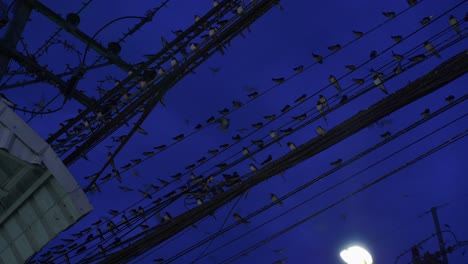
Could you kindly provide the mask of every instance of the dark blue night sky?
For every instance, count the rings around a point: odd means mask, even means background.
[[[344,94],[350,95],[373,85],[371,68],[389,77],[398,65],[392,53],[405,55],[401,67],[413,63],[407,59],[423,53],[428,58],[384,83],[389,93],[393,93],[431,70],[444,61],[466,49],[466,28],[467,0],[424,0],[410,8],[406,0],[388,1],[355,0],[349,1],[283,1],[257,20],[244,35],[236,37],[226,49],[224,55],[217,53],[174,86],[164,97],[165,106],[159,104],[142,125],[147,135],[138,132],[114,161],[119,169],[136,159],[147,159],[129,170],[121,170],[122,184],[114,177],[107,182],[97,181],[102,191],[88,194],[95,210],[49,244],[55,246],[99,220],[111,219],[110,210],[125,211],[127,217],[131,217],[130,209],[152,205],[138,190],[152,193],[153,201],[184,184],[191,174],[186,167],[204,156],[211,159],[192,170],[193,174],[206,176],[218,170],[214,165],[242,158],[242,146],[254,151],[258,148],[250,142],[261,138],[270,141],[269,131],[296,127],[302,122],[294,119],[306,112],[308,119],[319,114],[315,107],[320,94],[326,98],[330,107],[337,105]],[[176,259],[171,263],[190,263],[200,257],[195,263],[224,263],[235,256],[233,263],[342,263],[338,252],[353,244],[362,245],[370,251],[376,263],[410,263],[410,248],[436,233],[429,209],[436,206],[447,247],[468,239],[467,158],[468,141],[464,138],[397,172],[241,257],[239,253],[252,247],[305,218],[323,210],[346,196],[458,135],[466,136],[468,105],[466,101],[467,76],[463,76],[439,90],[401,109],[331,148],[251,189],[247,194],[233,200],[210,216],[136,259],[131,263],[152,263],[159,258],[168,259],[235,222],[234,213],[246,216],[270,203],[271,192],[280,198],[335,167],[329,164],[341,158],[343,165],[335,172],[250,219],[248,224],[241,224]],[[206,14],[212,7],[212,0],[172,0],[155,15],[153,21],[122,43],[121,59],[133,64],[145,61],[143,55],[157,53],[162,47],[161,36],[170,41],[176,37],[171,31],[184,30],[194,23],[194,16]],[[327,130],[387,96],[376,87],[368,92],[307,126],[255,154],[255,161],[248,159],[222,173],[243,175],[250,172],[249,163],[258,167],[271,154],[274,160],[289,152],[287,141],[298,146],[315,137],[318,125]],[[90,36],[109,21],[122,16],[143,16],[148,9],[158,6],[161,1],[94,0],[80,13],[81,21],[79,28]],[[55,97],[59,91],[47,83],[1,91],[20,108],[32,108]],[[100,170],[109,150],[104,146],[116,145],[110,137],[87,154],[89,161],[82,158],[69,168],[84,189],[90,181],[84,178]],[[33,117],[29,124],[44,138],[58,130],[61,122],[75,116],[83,106],[72,99],[57,113]],[[24,33],[27,52],[34,53],[58,27],[39,13],[34,11]],[[63,43],[54,45],[37,61],[57,73],[66,72],[66,64],[76,68],[80,62],[78,53],[64,49]],[[87,72],[77,88],[98,99],[97,83],[109,76],[122,80],[129,75],[113,65]],[[451,95],[457,100],[465,96],[462,101],[433,117],[347,165],[346,162],[382,141],[387,132],[394,135],[424,118],[422,114],[428,108],[432,114],[449,104],[445,99]],[[130,18],[115,23],[98,34],[95,39],[104,44],[118,40],[126,30],[140,21]],[[219,124],[208,125],[192,135],[195,126],[213,116],[220,117],[224,107],[232,111],[225,116],[231,121],[227,131],[220,130]],[[81,1],[55,1],[42,2],[62,16],[81,9]],[[161,217],[167,211],[174,217],[197,205],[196,200],[182,197],[161,211]],[[142,232],[144,225],[152,227],[160,222],[155,215],[137,221],[130,229],[123,225],[119,234]],[[468,253],[463,256],[466,245],[449,254],[449,263],[468,263]],[[90,252],[98,253],[99,238],[87,244],[90,249],[81,255],[69,254],[72,263],[76,263]],[[63,30],[58,39],[65,40],[83,54],[85,46]],[[181,179],[155,193],[150,184],[161,186],[160,179],[172,182],[171,174],[184,173]],[[422,244],[421,253],[439,251],[436,236]],[[128,133],[135,118],[112,135],[116,137]],[[428,41],[440,52],[440,58],[425,49],[424,41]],[[459,22],[460,35],[450,26],[449,18],[452,14]],[[91,65],[99,55],[90,49],[84,64]],[[46,108],[53,109],[61,107],[64,98],[60,96]],[[330,74],[335,76],[342,89],[340,93],[329,81]],[[231,145],[214,157],[206,151],[222,148],[222,144]],[[189,136],[175,144],[172,138],[182,133]],[[114,81],[102,83],[103,90],[113,88]],[[23,80],[26,76],[14,76],[7,84]],[[308,99],[299,105],[295,101],[305,93]],[[110,232],[105,234],[107,246],[114,240]],[[153,147],[166,144],[170,147],[160,152]],[[343,48],[333,53],[329,47],[338,44]],[[317,63],[312,54],[323,56],[323,63]],[[245,138],[237,144],[232,138],[238,134]],[[280,111],[288,104],[293,107],[287,114]],[[395,12],[395,18],[385,17],[382,12]],[[253,100],[247,96],[255,92],[263,94]],[[151,151],[157,154],[148,159],[142,153]],[[271,78],[286,78],[279,86]],[[234,110],[233,101],[243,102],[242,106]],[[276,114],[276,119],[270,122],[263,117]],[[365,79],[365,84],[357,85],[353,79]],[[26,121],[32,116],[16,111]],[[251,126],[259,122],[264,125],[260,130]],[[369,61],[371,51],[376,51],[377,57]],[[421,25],[422,18],[429,18],[428,25]],[[366,33],[358,39],[353,31]],[[300,72],[292,70],[301,65],[305,68]],[[112,220],[120,224],[121,214]],[[9,69],[17,69],[17,64],[12,62]],[[351,71],[345,65],[353,65],[357,68]],[[21,42],[16,49],[24,52]],[[65,263],[62,257],[54,263]],[[214,181],[223,181],[221,174]],[[303,205],[288,211],[306,200]],[[84,243],[86,235],[78,243]]]

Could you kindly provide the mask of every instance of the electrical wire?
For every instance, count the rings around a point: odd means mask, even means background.
[[[328,210],[345,201],[355,195],[376,184],[400,171],[437,152],[452,144],[453,144],[464,138],[467,134],[468,130],[464,130],[463,132],[457,134],[441,144],[424,153],[416,158],[385,174],[375,180],[356,190],[338,200],[337,201],[318,211],[313,214],[306,217],[292,225],[289,226],[259,242],[240,252],[226,259],[219,263],[226,263],[231,262],[248,253],[251,252],[265,244],[295,228]]]
[[[271,141],[270,143],[266,145],[264,149],[270,145],[275,143],[273,142],[275,141]],[[161,188],[157,191],[155,191],[151,194],[153,194],[164,189],[166,186],[162,188]],[[244,157],[240,159],[241,160],[236,162],[236,163],[240,163],[238,162],[245,160],[246,157]],[[216,175],[224,171],[224,169],[214,174],[210,175]],[[320,118],[320,117],[318,114],[313,120]],[[204,174],[210,170],[207,170],[203,172],[200,174]],[[354,98],[350,98],[349,102],[350,101]],[[279,138],[280,141],[283,138]],[[254,155],[257,152],[253,152]],[[368,88],[366,89],[368,89],[372,87],[372,86]],[[334,110],[333,108],[330,110]],[[227,160],[226,158],[225,162]],[[137,204],[132,205],[133,206]],[[267,135],[266,137],[268,137]],[[174,182],[173,180],[172,182]],[[140,201],[142,201],[141,199]],[[138,201],[137,203],[139,203]]]
[[[354,42],[364,37],[368,34],[376,30],[385,24],[390,20],[387,20],[373,28],[366,33],[365,33],[363,37],[359,38],[357,38],[344,45],[340,50],[333,52],[323,58],[327,58],[337,52],[350,45]],[[275,85],[263,92],[257,97],[247,101],[245,105],[256,99],[262,95],[266,94],[267,93],[280,85],[284,84],[284,81],[283,83]],[[300,74],[301,73],[297,73],[285,79],[285,81],[289,80]],[[308,69],[317,64],[317,62],[314,63],[306,67],[305,68],[303,72],[304,72]],[[185,137],[186,139],[201,130],[195,130],[195,131]],[[401,13],[397,14],[397,17],[413,7],[411,6],[401,12]],[[231,113],[238,109],[236,108],[231,111]],[[136,96],[133,93],[132,96]],[[175,145],[176,143],[172,144],[170,145]],[[391,20],[395,20],[396,19],[391,19]],[[328,87],[332,85],[327,86]]]
[[[126,19],[140,19],[142,20],[146,18],[147,17],[135,16],[124,16],[114,19],[107,23],[96,31],[91,38],[92,39],[94,40],[98,34],[108,27],[109,26],[116,22]],[[88,53],[90,47],[90,43],[88,42],[85,49],[82,61],[81,62],[81,63],[83,66],[87,64],[85,64],[86,57]]]
[[[41,51],[46,49],[47,45],[52,42],[55,37],[64,29],[60,27],[56,32],[49,37],[49,39],[45,41],[45,43],[34,52],[32,56],[36,57],[37,58],[41,57],[45,52]],[[78,14],[82,12],[86,7],[94,1],[95,0],[88,0],[88,1],[82,4],[82,7],[75,13]],[[13,77],[15,75],[10,75],[7,80],[3,82],[0,86],[0,88],[4,87]],[[23,64],[22,66],[21,64],[20,67],[16,70],[20,70],[24,68]],[[10,5],[13,6],[13,3]],[[41,55],[40,52],[43,52]],[[15,1],[17,0],[13,0]]]
[[[377,149],[399,137],[451,108],[456,105],[448,105],[435,112],[427,118],[422,119],[401,130],[395,134],[384,140],[365,150],[345,161],[339,166],[331,169],[310,181],[304,184],[283,196],[279,197],[277,202],[270,203],[263,207],[248,215],[243,217],[246,221],[257,215],[265,211],[283,201],[302,191],[339,170],[356,161]],[[466,117],[468,114],[464,114],[454,120],[416,140],[372,164],[350,176],[340,181],[334,185],[306,200],[302,202],[264,223],[226,243],[219,246],[205,255],[205,256],[209,255],[239,239],[253,232],[263,226],[285,215],[311,201],[323,194],[345,183],[373,167],[403,151],[409,148],[430,136],[438,132],[448,126]],[[169,259],[165,263],[169,263],[184,255],[209,241],[215,237],[223,234],[238,225],[240,224],[236,222],[224,230],[213,235],[182,251]],[[468,99],[468,95],[465,95],[463,99],[459,99],[458,104]]]
[[[304,102],[299,103],[292,107],[291,110],[306,102],[327,88],[333,85],[329,84],[313,94],[313,95],[307,97]],[[177,141],[169,145],[163,150],[158,152],[154,155],[150,157],[144,158],[143,161],[153,158],[183,140]],[[432,23],[436,21],[454,9],[460,6],[464,1],[456,5],[437,17],[433,19],[430,23]],[[423,27],[416,30],[404,38],[402,42],[424,28]],[[395,43],[387,48],[381,52],[381,54],[392,49],[392,48],[400,43]],[[122,171],[119,173],[123,173],[137,166],[142,163],[137,163],[139,164],[135,164],[129,168]],[[363,63],[359,65],[356,69],[358,69],[362,67],[372,60],[368,60]],[[201,130],[195,130],[195,131],[187,135],[184,139],[186,139]],[[279,115],[275,120],[268,122],[263,126],[265,126],[273,122],[286,113]],[[347,76],[353,72],[350,72],[338,78],[337,80],[340,80]],[[238,142],[230,145],[227,149],[221,150],[220,154],[221,153],[232,147],[234,145],[238,143]],[[444,32],[447,32],[451,30],[451,28],[449,25]],[[261,130],[259,129],[247,135],[247,137],[251,135],[256,131]],[[289,78],[297,77],[298,73]],[[341,93],[336,93],[334,97]],[[307,67],[315,65],[315,63]],[[254,99],[247,101],[248,103]],[[237,154],[241,154],[240,150]],[[419,49],[419,46],[415,47]],[[232,110],[236,110],[236,108]],[[372,75],[367,75],[370,76]],[[276,87],[278,86],[273,86]]]

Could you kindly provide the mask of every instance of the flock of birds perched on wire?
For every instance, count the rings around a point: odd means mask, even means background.
[[[215,177],[216,173],[206,177],[194,174],[193,170],[210,159],[205,155],[185,167],[185,172],[179,172],[171,176],[171,180],[158,178],[158,184],[148,184],[145,189],[135,189],[119,184],[119,189],[125,192],[138,191],[144,199],[152,200],[153,204],[159,205],[166,199],[170,199],[182,194],[194,204],[200,205],[229,188],[243,181],[238,172],[222,174],[223,180],[216,181]],[[131,220],[127,218],[125,211],[109,210],[109,214],[113,217],[121,216],[121,224],[117,225],[110,219],[96,221],[92,226],[74,234],[74,238],[62,239],[66,244],[55,246],[48,252],[41,255],[41,261],[52,260],[55,253],[59,255],[77,248],[76,254],[86,251],[86,247],[77,243],[76,239],[85,237],[86,243],[96,238],[104,239],[104,235],[108,233],[116,235],[122,225],[130,227]],[[142,157],[131,159],[126,165],[118,166],[112,161],[112,153],[108,152],[108,158],[111,162],[112,171],[103,177],[93,187],[93,191],[99,191],[99,185],[109,181],[114,178],[122,184],[121,173],[129,170],[148,159],[167,149],[176,142],[180,142],[186,138],[186,134],[177,134],[172,138],[174,142],[158,145],[149,150],[142,153]],[[230,131],[230,119],[226,117],[232,111],[245,105],[243,101],[233,100],[231,109],[227,107],[218,111],[221,117],[211,116],[203,123],[198,124],[193,128],[197,131],[208,125],[219,124],[219,129],[223,131]],[[418,63],[432,56],[441,58],[440,54],[430,41],[425,41],[422,45],[424,52],[408,58],[409,61]],[[252,148],[242,147],[241,154],[253,161],[249,165],[249,169],[252,173],[258,170],[258,165],[263,166],[274,160],[271,154],[259,162],[252,152]],[[327,115],[331,110],[327,98],[323,95],[318,95],[315,109],[328,126]],[[292,126],[284,129],[270,130],[269,135],[270,140],[282,147],[283,145],[279,138],[290,134],[296,131]],[[384,83],[384,73],[371,69],[373,86],[379,88],[385,95],[389,93]],[[153,201],[153,194],[176,181],[181,181],[184,175],[188,175],[188,179],[182,185]],[[297,105],[305,102],[310,98],[306,93],[296,99],[293,104],[287,104],[279,110],[282,114],[286,113]],[[460,23],[455,16],[449,15],[448,24],[460,37],[464,37],[460,28]],[[154,79],[155,75],[165,75],[165,70],[161,67],[152,71],[144,71],[148,75],[140,83],[143,88],[148,79]],[[264,115],[264,120],[250,125],[257,130],[265,126],[264,122],[270,122],[276,119],[278,114]],[[400,64],[406,56],[392,52],[393,59],[398,62],[398,66],[392,71],[396,76],[404,70]],[[224,143],[217,148],[207,149],[207,154],[213,157],[230,147],[230,143]],[[329,83],[340,93],[344,91],[340,83],[340,79],[331,74],[328,78]],[[134,217],[144,216],[146,210],[141,206],[127,210]],[[91,120],[85,120],[77,130],[88,130],[92,133],[94,128]],[[235,142],[240,142],[244,138],[240,135],[249,130],[243,127],[231,138]],[[129,102],[131,98],[130,94],[124,93],[113,99],[117,102]],[[266,144],[264,139],[251,140],[252,145],[260,149],[264,148]],[[291,117],[293,121],[305,121],[310,114],[306,113]],[[312,56],[317,64],[322,64],[326,56],[313,53]],[[289,79],[285,77],[276,77],[271,80],[277,86],[282,84]],[[4,94],[0,94],[0,99],[11,107],[16,107],[15,103],[8,99]],[[168,211],[158,218],[163,223],[171,220],[172,216]],[[230,164],[224,162],[214,165],[222,171],[231,168]],[[322,126],[318,126],[315,130],[318,136],[324,136],[328,131]],[[246,96],[252,101],[262,95],[257,91],[253,91]],[[343,48],[340,44],[335,44],[328,47],[332,54]],[[250,222],[237,213],[232,216],[239,222],[245,224]],[[366,78],[353,78],[352,82],[359,86],[366,83]],[[308,69],[302,64],[293,68],[294,72],[298,74]],[[383,12],[384,16],[389,19],[395,18],[398,14],[394,12]],[[420,22],[423,27],[431,22],[432,16],[423,18]],[[283,204],[276,195],[271,193],[270,198],[273,203]],[[395,43],[399,43],[404,40],[404,36],[391,36]],[[295,151],[296,145],[289,141],[285,144],[290,151]],[[344,161],[341,158],[329,163],[333,166],[339,166]],[[352,31],[356,38],[362,38],[366,33],[358,31]],[[210,28],[206,37],[212,37],[216,32],[217,28]],[[343,105],[348,99],[348,95],[342,95],[338,103]],[[105,122],[106,116],[98,114],[95,119],[99,122]],[[189,47],[192,52],[196,52],[198,43],[190,43]],[[114,142],[120,142],[127,136],[123,135],[118,137],[111,137]],[[373,50],[369,56],[371,60],[380,55],[377,51]],[[356,70],[359,66],[351,65],[344,65],[351,72]],[[424,117],[430,115],[430,109],[426,109],[420,114]],[[139,225],[144,231],[150,229],[149,225],[143,223]],[[177,67],[177,60],[173,57],[170,63],[172,67]],[[417,0],[406,0],[411,7],[417,4]],[[97,246],[101,253],[106,254],[106,249],[101,245]],[[64,144],[69,143],[67,139],[58,139],[57,143]],[[391,132],[386,132],[380,136],[385,139],[390,136]],[[450,95],[445,100],[450,103],[454,100],[454,96]],[[147,131],[140,127],[137,132],[147,135]],[[285,263],[287,258],[273,262],[276,264]],[[221,68],[209,68],[214,73],[218,72]],[[99,227],[105,223],[107,231],[103,231]],[[161,38],[163,46],[167,45],[167,39]],[[107,91],[99,88],[98,92],[104,95]],[[97,175],[91,175],[84,178],[91,180]],[[242,5],[237,10],[238,14],[243,12]],[[83,139],[79,137],[72,143],[77,143]],[[468,13],[462,21],[468,22]],[[195,23],[199,20],[200,16],[195,16]],[[213,6],[219,5],[218,1],[214,1]],[[120,239],[116,237],[114,243],[118,243]],[[60,155],[60,145],[56,150]],[[182,31],[173,31],[177,35]],[[161,258],[155,262],[163,262]],[[114,146],[107,146],[110,150]],[[96,234],[91,233],[96,229]]]

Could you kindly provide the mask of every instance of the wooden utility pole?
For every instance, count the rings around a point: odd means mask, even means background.
[[[465,50],[444,62],[423,76],[357,114],[331,129],[323,136],[315,137],[299,147],[255,172],[243,182],[208,202],[186,212],[174,218],[165,225],[155,227],[149,230],[147,235],[118,251],[107,255],[101,263],[126,263],[135,257],[142,254],[170,238],[198,221],[211,214],[216,210],[256,185],[300,163],[338,143],[390,114],[411,103],[437,90],[467,73],[468,69],[468,52]]]

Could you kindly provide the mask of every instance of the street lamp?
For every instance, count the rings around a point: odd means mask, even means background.
[[[372,264],[373,262],[372,258],[369,252],[363,248],[358,246],[352,246],[340,252],[340,255],[344,262],[348,264]]]

